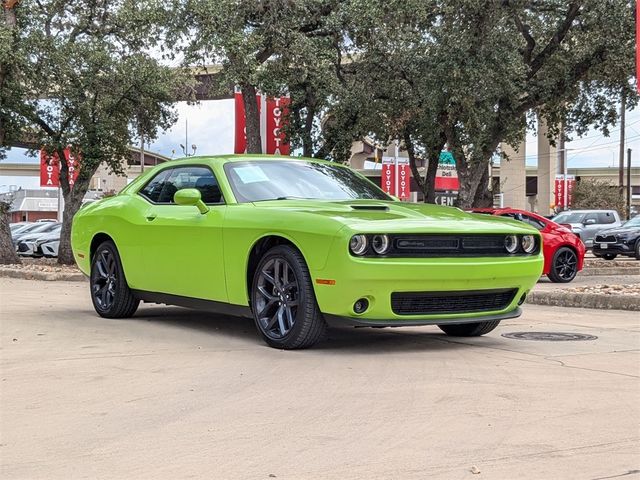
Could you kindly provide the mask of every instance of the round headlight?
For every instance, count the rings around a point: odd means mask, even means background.
[[[384,254],[388,251],[390,243],[388,235],[381,234],[383,235],[377,235],[373,236],[372,241],[372,247],[374,251],[378,254]]]
[[[349,246],[351,252],[355,255],[362,255],[366,252],[368,245],[367,236],[360,234],[353,236],[350,241]]]
[[[517,236],[513,235],[507,235],[505,238],[504,243],[505,249],[506,249],[508,253],[515,253],[518,249],[518,240]]]
[[[532,253],[535,249],[536,244],[534,235],[524,235],[521,240],[521,244],[523,249],[526,253]]]

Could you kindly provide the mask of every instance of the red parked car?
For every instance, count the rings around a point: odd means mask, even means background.
[[[583,267],[585,251],[585,247],[580,238],[571,232],[570,228],[556,223],[535,213],[517,209],[507,208],[496,209],[491,207],[482,209],[472,209],[470,212],[508,217],[528,223],[538,229],[542,235],[543,239],[544,268],[543,272],[552,282],[564,283],[572,281]]]

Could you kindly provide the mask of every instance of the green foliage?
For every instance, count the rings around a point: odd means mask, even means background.
[[[592,179],[582,179],[575,184],[572,193],[572,209],[611,209],[616,210],[622,214],[626,211],[626,205],[624,195],[618,187],[607,181]]]
[[[51,0],[23,0],[16,9],[17,24],[14,33],[16,39],[12,53],[11,80],[3,94],[3,110],[7,110],[25,125],[18,137],[28,140],[31,145],[60,153],[67,145],[81,155],[80,173],[72,191],[69,187],[66,161],[61,164],[61,186],[65,199],[65,209],[61,243],[60,262],[73,262],[68,241],[71,219],[78,207],[99,164],[105,163],[114,173],[123,173],[123,163],[129,156],[128,147],[139,134],[151,138],[174,123],[175,117],[172,105],[179,87],[184,84],[182,72],[162,65],[148,51],[160,41],[162,34],[154,1],[119,0],[115,1],[85,0],[66,2]]]

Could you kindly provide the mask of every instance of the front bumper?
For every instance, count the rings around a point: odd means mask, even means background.
[[[502,320],[519,317],[522,313],[521,308],[517,307],[513,310],[502,314],[486,315],[473,317],[453,319],[442,317],[431,317],[427,320],[371,320],[358,317],[344,317],[327,314],[323,315],[328,324],[333,327],[345,326],[366,327],[403,327],[445,324],[458,324]]]
[[[634,244],[629,245],[621,242],[611,243],[602,243],[594,242],[592,251],[594,255],[601,256],[608,253],[611,254],[633,256],[635,255]]]
[[[360,325],[398,326],[452,323],[464,323],[517,317],[520,313],[518,305],[522,298],[535,284],[543,270],[543,255],[515,257],[450,258],[358,258],[348,255],[335,254],[330,257],[324,269],[311,272],[319,308],[326,317]],[[395,292],[483,292],[497,289],[517,289],[514,297],[506,307],[497,310],[460,313],[407,315],[394,313],[390,295]],[[354,303],[361,298],[368,299],[369,307],[364,313],[355,314]]]

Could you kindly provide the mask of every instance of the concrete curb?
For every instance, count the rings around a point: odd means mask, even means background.
[[[563,292],[559,291],[555,292],[532,291],[527,298],[527,303],[542,305],[580,308],[601,309],[612,309],[634,311],[640,311],[640,295],[612,295],[589,293]]]
[[[48,272],[27,270],[18,268],[4,267],[0,267],[0,277],[6,277],[30,280],[55,281],[84,281],[88,278],[83,274],[79,273]]]
[[[581,271],[578,275],[583,276],[590,276],[609,275],[613,276],[622,275],[640,275],[640,267],[625,267],[593,268],[588,267]]]

